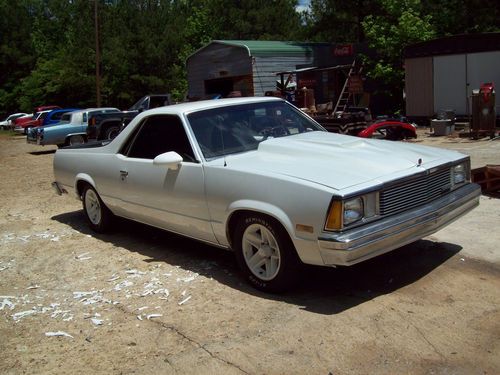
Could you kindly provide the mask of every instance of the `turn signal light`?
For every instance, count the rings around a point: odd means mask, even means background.
[[[333,201],[330,207],[330,208],[327,219],[325,229],[330,231],[335,230],[340,230],[342,227],[342,221],[343,211],[342,202],[340,201]]]

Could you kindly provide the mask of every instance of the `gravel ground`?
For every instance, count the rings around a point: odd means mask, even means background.
[[[122,221],[113,233],[97,236],[86,226],[80,202],[69,197],[57,197],[50,187],[54,148],[27,145],[23,137],[0,137],[0,373],[5,374],[302,374],[498,374],[500,369],[500,256],[499,241],[500,205],[498,199],[482,197],[480,207],[435,235],[354,267],[332,269],[308,267],[304,269],[303,281],[296,290],[280,296],[263,294],[242,283],[232,254],[137,223]],[[429,137],[423,128],[417,142],[456,149],[471,155],[473,167],[500,162],[500,141]]]

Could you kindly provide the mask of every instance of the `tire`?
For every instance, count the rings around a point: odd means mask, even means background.
[[[104,140],[112,140],[119,134],[120,130],[120,126],[116,125],[112,125],[105,130],[104,135]]]
[[[66,142],[67,145],[72,146],[81,144],[85,143],[85,137],[81,135],[73,135],[68,138]]]
[[[297,255],[293,244],[287,232],[275,219],[256,213],[249,213],[240,219],[237,225],[233,243],[236,259],[245,279],[254,287],[265,292],[276,293],[282,292],[293,287],[299,279],[301,263]]]
[[[88,223],[91,229],[99,233],[103,233],[109,230],[111,226],[113,215],[109,209],[105,205],[102,201],[95,189],[91,185],[86,185],[83,190],[82,196],[83,208]]]

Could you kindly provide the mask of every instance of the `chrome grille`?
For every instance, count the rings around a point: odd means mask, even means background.
[[[447,193],[451,190],[451,171],[449,167],[432,173],[426,176],[410,180],[404,180],[399,183],[398,182],[383,190],[380,195],[380,215],[385,216],[395,214],[427,203]]]

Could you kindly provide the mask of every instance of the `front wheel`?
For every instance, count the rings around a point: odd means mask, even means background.
[[[88,185],[84,189],[82,194],[83,208],[88,222],[91,229],[99,233],[105,232],[109,229],[111,225],[112,215],[111,211],[105,206],[95,189],[92,186]]]
[[[299,275],[300,261],[297,255],[293,244],[284,228],[275,220],[266,216],[255,213],[241,218],[236,228],[233,246],[235,251],[236,258],[246,280],[254,287],[266,292],[282,292],[290,288],[298,281]]]

